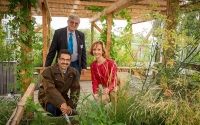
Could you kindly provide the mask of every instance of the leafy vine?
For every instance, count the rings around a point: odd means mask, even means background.
[[[16,70],[15,75],[17,79],[16,84],[12,84],[12,87],[16,86],[20,91],[20,93],[23,93],[29,84],[33,81],[32,76],[33,78],[34,68],[32,63],[34,58],[33,54],[34,54],[32,50],[34,49],[33,46],[38,42],[38,38],[35,35],[34,28],[34,24],[35,26],[36,22],[34,18],[32,18],[31,11],[30,13],[31,8],[37,8],[37,0],[9,0],[8,10],[8,14],[4,15],[13,19],[9,20],[8,24],[11,28],[9,29],[12,37],[13,38],[7,42],[9,43],[5,43],[4,46],[8,46],[6,51],[10,51],[11,55],[14,55],[12,56],[8,55],[9,53],[4,52],[3,59],[5,59],[1,61],[5,61],[5,60],[9,61],[14,59],[16,62]]]

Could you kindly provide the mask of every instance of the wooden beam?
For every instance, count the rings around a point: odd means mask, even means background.
[[[51,15],[49,8],[49,6],[47,0],[43,0],[47,13],[49,16],[50,20],[52,20]]]
[[[54,16],[56,16],[60,17],[58,16],[63,17],[67,17],[72,14],[76,14],[79,15],[80,18],[85,18],[83,17],[87,18],[85,17],[91,17],[95,14],[93,13],[81,13],[71,12],[67,13],[59,12],[52,12],[53,17]]]
[[[37,10],[38,8],[41,12],[42,8],[42,0],[37,0],[37,8],[38,6]]]
[[[7,0],[1,0],[0,3],[2,5],[9,5],[11,3]]]
[[[93,10],[79,9],[70,9],[56,8],[51,8],[51,12],[60,12],[69,13],[67,12],[71,13],[69,12],[82,13],[91,13],[95,14],[96,13],[91,11]]]
[[[75,5],[67,4],[53,3],[49,3],[49,7],[51,11],[52,8],[57,8],[70,9],[82,9],[80,10],[85,9],[85,6],[81,5]]]
[[[33,31],[35,32],[39,32],[42,28],[42,26],[38,27]]]
[[[56,0],[57,1],[53,0],[48,0],[49,3],[59,3],[64,4],[79,5],[94,6],[109,6],[114,2],[95,2],[97,1],[93,2],[95,1],[91,2],[85,1],[69,0],[58,0],[60,1]]]
[[[143,0],[137,4],[144,5],[154,5],[152,4],[156,5],[161,6],[166,6],[167,5],[167,1],[165,0]]]
[[[95,23],[95,22],[90,23],[101,33],[102,33],[102,31]]]
[[[142,16],[139,16],[135,18],[131,18],[133,19],[131,20],[132,24],[135,24],[143,22],[150,21],[149,19],[141,17]]]
[[[51,11],[53,13],[57,13],[55,12],[60,13],[64,13],[62,14],[69,13],[86,13],[95,14],[98,12],[92,12],[91,10],[87,10],[83,9],[84,10],[80,9],[68,9],[58,8],[60,9],[56,8],[52,8]],[[141,13],[148,12],[146,10],[142,9],[132,9],[128,12],[131,13]]]
[[[105,8],[103,11],[98,13],[91,18],[90,17],[90,22],[95,22],[99,20],[101,16],[103,16],[107,14],[116,12],[132,5],[135,4],[141,0],[118,0],[118,1],[114,3],[110,6]]]
[[[55,8],[59,9],[57,8],[73,9],[80,9],[82,10],[83,8],[84,10],[86,5],[81,5],[77,4],[79,5],[70,4],[56,3],[49,3],[49,7],[51,11],[51,8]],[[159,10],[163,10],[167,8],[164,6],[159,6],[159,5],[154,7],[150,4],[136,4],[138,5],[133,5],[127,8],[134,9],[144,9]],[[108,4],[104,7],[110,6],[112,4]],[[95,5],[98,6],[100,5]]]
[[[51,11],[52,8],[56,8],[59,9],[57,8],[70,9],[82,9],[80,10],[85,9],[85,6],[83,5],[77,5],[69,4],[55,3],[49,3],[49,7]],[[160,6],[153,7],[150,5],[136,4],[138,5],[133,5],[127,8],[134,9],[146,9],[161,10],[166,9],[166,7]],[[108,6],[110,6],[109,4]],[[106,5],[105,7],[107,7]]]
[[[25,93],[18,104],[17,108],[15,108],[15,109],[9,120],[8,120],[6,125],[18,125],[24,113],[26,106],[25,106],[27,98],[28,97],[32,96],[36,85],[37,84],[31,83],[27,89]]]
[[[134,9],[147,10],[164,10],[167,8],[165,7],[161,6],[163,7],[159,6],[154,7],[150,5],[143,5],[139,4],[141,5],[136,4],[138,5],[133,5],[127,8]]]

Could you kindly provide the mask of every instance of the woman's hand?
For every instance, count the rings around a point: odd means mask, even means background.
[[[104,95],[108,95],[109,93],[109,89],[108,88],[104,88],[102,91],[103,96]]]

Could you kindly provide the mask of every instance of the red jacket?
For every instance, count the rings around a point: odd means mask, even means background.
[[[114,61],[110,59],[106,59],[106,61],[100,65],[97,64],[97,61],[95,61],[90,65],[91,71],[92,83],[93,93],[96,94],[98,93],[98,87],[100,83],[103,87],[107,87],[109,90],[109,92],[113,90],[116,85],[117,87],[118,82],[117,77],[117,66],[115,62],[116,61]]]

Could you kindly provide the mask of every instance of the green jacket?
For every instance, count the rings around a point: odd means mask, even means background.
[[[71,108],[75,108],[76,105],[80,94],[80,84],[78,79],[79,75],[79,74],[74,67],[69,66],[65,75],[62,75],[57,63],[52,66],[50,66],[45,69],[42,74],[42,86],[40,86],[38,94],[38,99],[42,107],[46,110],[46,103],[49,102],[55,106],[55,107],[60,108],[61,104],[63,103],[67,103]],[[70,89],[70,94],[69,92]]]

